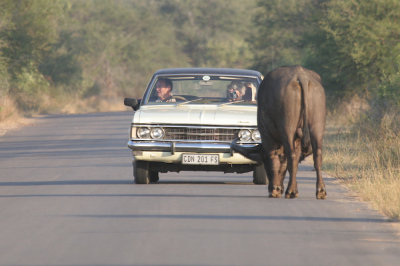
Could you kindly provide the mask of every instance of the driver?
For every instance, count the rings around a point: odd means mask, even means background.
[[[171,92],[172,90],[172,82],[168,79],[162,78],[164,79],[159,79],[156,84],[156,88],[157,96],[156,102],[177,102],[175,101],[177,100],[172,97],[173,96]]]

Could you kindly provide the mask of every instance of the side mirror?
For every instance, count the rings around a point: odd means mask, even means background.
[[[140,103],[141,100],[139,100],[132,98],[125,98],[124,101],[124,105],[126,106],[130,106],[135,111],[139,109]]]

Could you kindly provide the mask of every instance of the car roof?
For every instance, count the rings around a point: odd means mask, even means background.
[[[254,70],[243,69],[227,68],[165,68],[167,69],[162,69],[158,70],[153,74],[156,75],[167,75],[188,74],[186,75],[193,74],[202,74],[207,75],[205,74],[216,75],[229,75],[250,76],[256,76],[261,78],[262,76],[263,75],[259,72]]]

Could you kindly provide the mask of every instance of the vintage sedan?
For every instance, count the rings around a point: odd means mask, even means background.
[[[251,70],[216,68],[175,68],[173,69],[163,69],[155,72],[151,79],[142,99],[125,98],[124,102],[126,106],[132,107],[134,111],[130,132],[128,147],[132,150],[133,158],[133,172],[135,183],[142,184],[157,183],[159,179],[159,173],[187,171],[221,171],[227,173],[240,173],[253,172],[253,184],[266,184],[266,174],[263,165],[249,159],[234,151],[231,147],[231,141],[244,147],[257,147],[261,142],[260,135],[257,126],[257,108],[256,97],[257,89],[263,77],[259,72]]]

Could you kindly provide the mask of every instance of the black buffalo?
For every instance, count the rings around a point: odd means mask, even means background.
[[[294,198],[298,196],[298,191],[296,177],[299,162],[312,153],[317,176],[316,189],[316,199],[325,199],[327,195],[321,172],[322,160],[322,145],[325,126],[326,108],[325,92],[319,74],[300,66],[279,67],[268,73],[260,85],[257,97],[258,105],[257,121],[262,141],[262,146],[251,150],[242,147],[236,143],[232,143],[233,149],[254,160],[264,163],[269,183],[268,189],[270,197],[281,197],[284,189],[283,181],[287,170],[289,170],[290,178],[285,195],[286,198]]]

